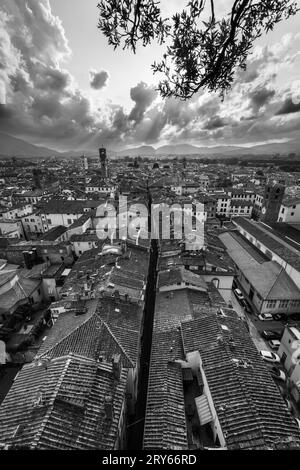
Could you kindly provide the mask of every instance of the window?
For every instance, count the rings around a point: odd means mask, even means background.
[[[270,309],[274,309],[276,306],[276,300],[270,300],[272,301],[268,301],[267,304],[267,308]]]
[[[291,216],[294,216],[296,214],[293,212],[292,211]]]
[[[289,304],[289,300],[281,300],[279,306],[279,308],[287,308]]]
[[[285,354],[283,351],[281,359],[283,364],[284,365],[287,358],[286,352]]]
[[[47,219],[47,222],[50,226],[52,223],[51,219]]]

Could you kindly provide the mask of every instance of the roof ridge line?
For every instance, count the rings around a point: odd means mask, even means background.
[[[39,442],[44,431],[46,425],[52,413],[56,398],[67,371],[72,360],[72,357],[69,356],[63,369],[60,376],[58,381],[54,389],[53,395],[50,400],[49,407],[49,408],[46,413],[40,429],[34,439],[34,441],[32,445],[31,446],[32,448],[36,448]]]
[[[77,326],[66,334],[66,335],[44,352],[42,354],[38,355],[36,355],[36,358],[40,358],[44,356],[49,352],[60,344],[65,340],[78,329],[82,327],[84,325],[90,320],[91,320],[96,313],[95,311],[91,316],[85,319],[81,324]]]
[[[271,291],[274,287],[277,282],[278,281],[281,274],[284,269],[282,265],[281,268],[273,283],[268,292],[266,296],[266,299],[268,299],[268,297]]]
[[[112,331],[111,330],[108,324],[104,321],[102,321],[102,323],[107,329],[110,334],[121,350],[128,360],[132,365],[134,368],[134,365],[132,361],[126,352],[123,347],[119,342]]]

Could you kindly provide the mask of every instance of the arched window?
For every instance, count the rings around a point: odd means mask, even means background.
[[[214,278],[212,281],[212,282],[218,290],[219,287],[220,281],[218,278]]]

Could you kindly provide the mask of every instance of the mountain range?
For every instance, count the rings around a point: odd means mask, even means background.
[[[30,157],[28,156],[37,157],[47,157],[55,155],[59,155],[59,153],[53,150],[51,150],[45,147],[40,147],[29,143],[23,140],[4,133],[0,133],[0,156],[23,157]]]
[[[134,148],[117,151],[111,149],[107,151],[111,157],[140,156],[192,155],[207,156],[205,157],[223,156],[225,157],[253,155],[272,155],[276,154],[287,155],[293,153],[300,155],[300,140],[283,143],[275,143],[260,145],[249,147],[230,146],[200,147],[187,144],[167,145],[156,148],[149,146],[134,147]],[[73,157],[79,156],[84,153],[88,156],[97,156],[97,150],[71,150],[63,153],[47,148],[34,145],[24,140],[0,132],[0,155],[8,157],[42,157],[44,158],[52,156]]]

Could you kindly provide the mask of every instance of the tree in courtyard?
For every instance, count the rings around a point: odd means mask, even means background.
[[[164,77],[157,87],[163,97],[178,97],[182,99],[188,99],[201,89],[217,92],[223,97],[233,84],[236,68],[246,69],[247,58],[253,47],[253,42],[264,33],[271,31],[277,23],[296,14],[298,10],[297,3],[293,0],[234,0],[230,12],[222,18],[218,18],[214,0],[190,0],[182,11],[175,14],[171,19],[163,17],[160,7],[161,1],[153,0],[101,0],[99,4],[99,28],[108,39],[108,43],[115,48],[122,46],[135,52],[138,42],[147,47],[155,39],[160,45],[165,44],[165,52],[161,61],[152,65],[154,73],[161,73]]]

